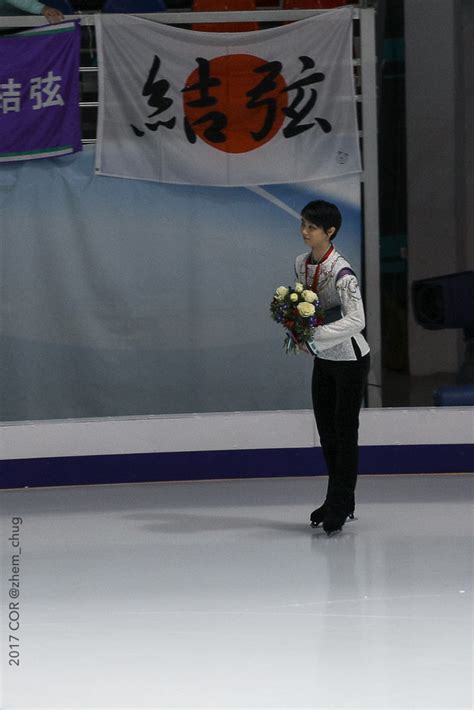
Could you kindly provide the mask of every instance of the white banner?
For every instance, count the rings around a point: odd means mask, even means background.
[[[352,9],[346,8],[273,29],[241,33],[204,33],[166,26],[146,19],[112,14],[97,17],[99,57],[99,116],[96,173],[172,183],[230,186],[299,182],[360,172],[360,162],[352,58]]]

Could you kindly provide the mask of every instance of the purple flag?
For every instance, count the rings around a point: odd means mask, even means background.
[[[5,162],[65,155],[81,150],[79,90],[80,27],[78,22],[66,22],[53,26],[45,26],[18,34],[0,38],[0,162]]]

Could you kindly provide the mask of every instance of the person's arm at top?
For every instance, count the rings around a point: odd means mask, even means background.
[[[51,23],[61,22],[64,18],[63,14],[58,10],[55,9],[35,0],[7,0],[8,4],[25,12],[38,15],[42,14]]]

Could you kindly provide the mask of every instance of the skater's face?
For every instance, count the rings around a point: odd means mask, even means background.
[[[331,226],[327,232],[323,228],[307,221],[303,216],[301,219],[301,232],[304,242],[313,250],[317,251],[326,250],[330,247],[331,237],[335,232],[335,229]]]

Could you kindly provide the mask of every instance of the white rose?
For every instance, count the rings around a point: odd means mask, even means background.
[[[297,293],[302,293],[302,292],[304,288],[303,284],[299,282],[296,282],[294,290]]]
[[[314,291],[307,289],[302,292],[302,296],[305,301],[311,303],[312,303],[317,299],[317,295]]]
[[[290,300],[293,302],[297,302],[299,300],[298,297],[297,293],[292,293],[290,296]]]
[[[289,290],[287,287],[281,286],[276,289],[275,296],[277,299],[283,301],[287,294],[288,294]]]
[[[315,308],[313,304],[306,302],[302,302],[298,304],[297,309],[301,316],[306,318],[311,316],[315,314]]]

